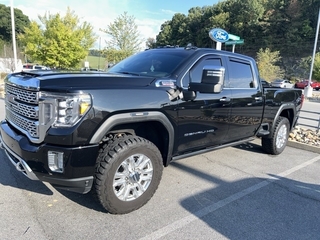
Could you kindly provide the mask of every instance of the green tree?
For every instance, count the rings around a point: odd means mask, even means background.
[[[159,34],[156,37],[157,46],[158,45],[163,45],[161,46],[171,45],[172,31],[171,26],[171,22],[172,21],[168,20],[161,25]]]
[[[283,78],[284,74],[283,70],[278,66],[276,64],[280,62],[281,58],[280,56],[280,52],[278,51],[271,52],[269,48],[264,49],[266,50],[260,49],[257,55],[257,63],[259,71],[261,77],[270,82],[271,81],[277,78]]]
[[[44,27],[40,27],[35,21],[32,21],[29,27],[25,29],[25,34],[20,34],[19,38],[25,47],[25,53],[30,57],[32,61],[37,62],[52,67],[56,67],[65,69],[77,67],[80,61],[85,58],[89,50],[93,45],[96,38],[93,33],[93,27],[87,22],[80,23],[79,17],[72,11],[68,8],[65,16],[60,16],[60,14],[47,14],[38,17]]]
[[[196,46],[203,47],[212,47],[212,42],[208,34],[210,30],[210,29],[214,27],[214,23],[212,24],[211,19],[210,19],[212,15],[212,7],[206,6],[201,8],[199,7],[194,7],[189,10],[187,18],[188,26],[186,27],[188,35],[188,39],[186,43],[191,43]]]
[[[308,57],[303,58],[300,60],[300,64],[299,66],[303,71],[303,77],[307,79],[309,77],[312,61],[312,56],[308,56]],[[320,82],[320,52],[316,53],[313,66],[312,77],[313,80],[316,80]]]
[[[317,53],[316,53],[314,61],[313,69],[312,74],[312,79],[319,81],[320,81],[320,52],[319,52]]]
[[[11,42],[12,40],[12,30],[11,15],[11,11],[10,7],[6,7],[5,5],[1,4],[0,5],[0,39],[1,39],[5,42]],[[15,31],[17,35],[21,33],[24,33],[24,29],[31,23],[29,19],[26,15],[25,16],[21,10],[14,8],[14,9]]]
[[[135,17],[129,15],[125,12],[117,17],[114,22],[109,24],[106,29],[101,29],[99,30],[107,34],[111,37],[110,40],[106,41],[107,46],[105,50],[107,57],[108,61],[114,61],[110,58],[119,59],[124,58],[129,56],[141,50],[141,44],[144,42],[140,38],[140,34],[138,30],[138,27],[135,22]],[[117,50],[119,52],[119,56],[114,58],[114,54],[117,54]],[[113,56],[109,56],[111,53]]]

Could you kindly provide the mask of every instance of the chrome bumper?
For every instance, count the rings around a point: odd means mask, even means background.
[[[1,134],[0,136],[0,148],[4,150],[7,156],[11,162],[19,172],[21,172],[27,177],[32,180],[39,180],[38,178],[33,172],[26,162],[20,157],[13,152],[2,140]]]

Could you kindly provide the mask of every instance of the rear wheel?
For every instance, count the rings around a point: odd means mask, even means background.
[[[136,136],[125,136],[114,140],[104,145],[101,149],[98,158],[98,162],[95,177],[94,189],[97,197],[102,205],[109,213],[116,214],[124,214],[135,210],[141,207],[149,201],[157,189],[161,179],[163,167],[161,154],[156,146],[147,140]]]
[[[272,133],[267,137],[263,137],[262,140],[262,147],[267,153],[275,155],[282,153],[286,146],[288,141],[290,124],[288,119],[284,117],[279,117],[274,128]]]

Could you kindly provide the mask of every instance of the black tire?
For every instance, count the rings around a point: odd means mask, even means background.
[[[110,141],[101,148],[97,161],[97,166],[94,184],[94,193],[102,205],[109,213],[116,214],[123,214],[131,212],[143,206],[151,199],[159,185],[162,175],[163,167],[161,154],[156,146],[147,140],[136,136],[125,136],[120,138]]]
[[[286,146],[288,141],[289,134],[290,124],[288,119],[284,117],[279,117],[272,132],[267,136],[269,137],[263,137],[262,140],[262,146],[263,150],[269,154],[276,155],[282,153]]]

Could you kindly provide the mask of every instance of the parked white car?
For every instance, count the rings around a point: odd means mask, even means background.
[[[24,64],[22,70],[23,71],[27,72],[25,71],[38,70],[50,70],[50,68],[45,66],[39,65],[28,64]]]
[[[272,88],[273,87],[288,88],[293,88],[294,86],[295,85],[288,80],[282,79],[277,79],[271,83]]]

